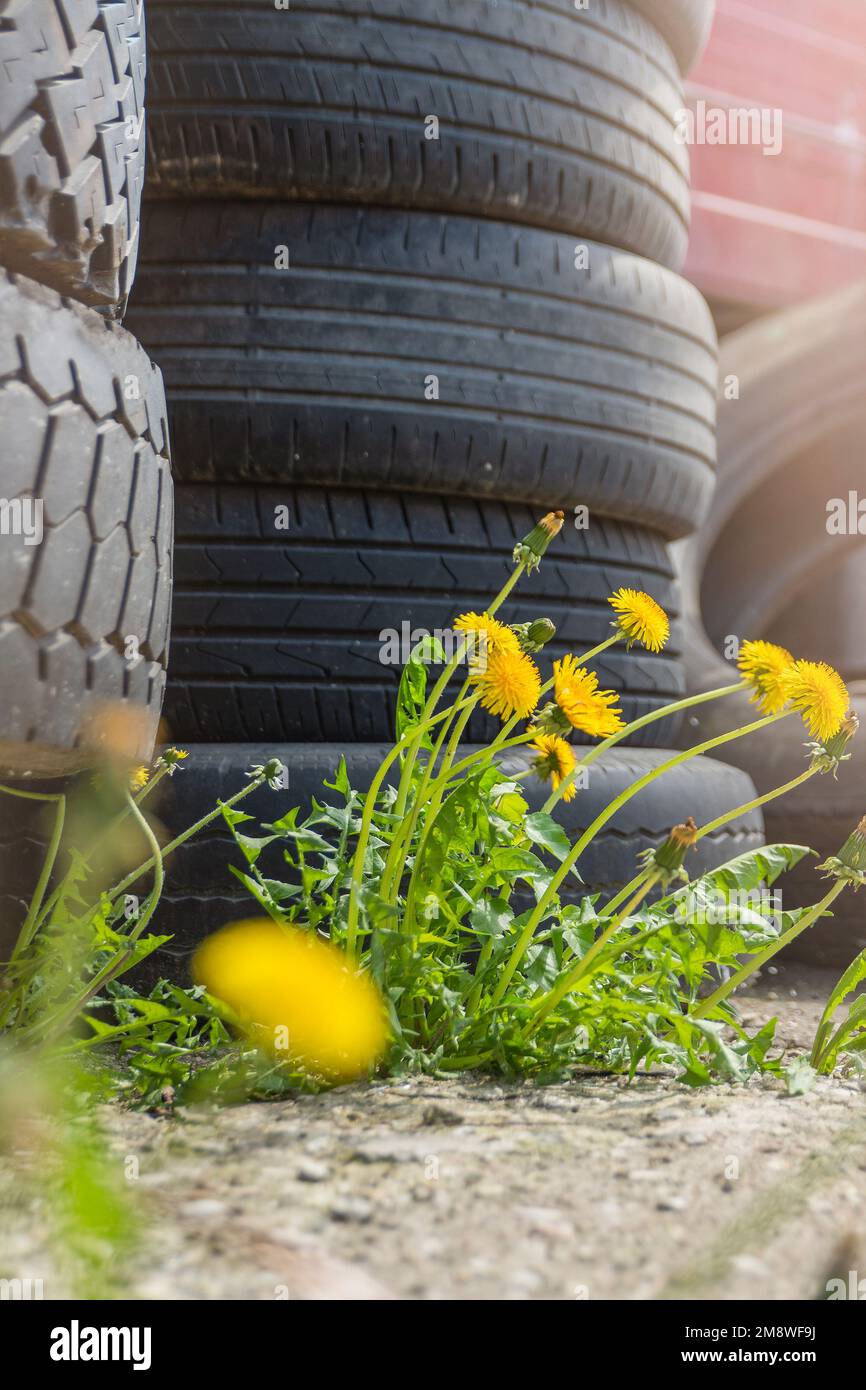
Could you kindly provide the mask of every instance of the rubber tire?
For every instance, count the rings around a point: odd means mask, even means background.
[[[706,305],[693,287],[669,271],[603,246],[590,246],[591,274],[573,271],[574,243],[556,234],[473,219],[337,207],[212,202],[150,205],[131,325],[163,366],[170,400],[177,476],[187,481],[270,481],[448,493],[565,507],[584,502],[595,513],[641,522],[670,536],[688,533],[704,515],[714,487],[716,356],[714,328]],[[274,269],[274,247],[288,247],[291,270]],[[425,378],[439,378],[439,399],[425,400]]]
[[[126,331],[35,283],[0,272],[0,409],[5,455],[1,485],[7,501],[32,498],[42,503],[44,537],[39,545],[21,534],[0,536],[0,775],[60,774],[86,763],[95,755],[83,742],[92,719],[106,703],[120,702],[137,710],[140,733],[137,757],[149,758],[155,739],[165,681],[171,596],[172,488],[162,377],[136,341]]]
[[[857,540],[826,535],[826,500],[843,495],[859,481],[862,434],[866,426],[866,285],[857,285],[766,317],[722,339],[719,368],[719,467],[717,492],[706,521],[677,555],[685,589],[700,596],[696,609],[714,642],[734,633],[759,637],[796,596],[798,590],[817,582]]]
[[[646,17],[660,32],[676,56],[682,74],[687,75],[696,64],[708,40],[712,26],[715,8],[715,0],[628,0],[631,7]]]
[[[382,665],[383,632],[448,629],[457,611],[483,611],[513,571],[513,547],[535,524],[533,510],[520,505],[344,490],[200,485],[179,485],[172,670],[166,701],[166,725],[178,742],[255,741],[366,742],[393,738],[395,698],[403,663]],[[546,672],[553,658],[590,649],[610,635],[609,595],[620,586],[646,589],[677,619],[678,596],[665,543],[645,529],[600,519],[583,532],[569,526],[553,544],[537,574],[523,578],[503,614],[512,622],[548,615],[559,631],[540,659]],[[677,622],[664,655],[620,647],[604,653],[594,665],[603,684],[622,691],[625,716],[633,719],[680,697],[683,687]],[[674,741],[677,721],[664,718],[642,732],[651,745]],[[500,723],[481,713],[470,722],[468,738],[485,739]],[[278,507],[289,512],[289,531],[277,527]]]
[[[145,45],[142,0],[19,0],[11,9],[6,5],[0,37],[0,264],[116,317],[122,316],[135,271],[140,206],[144,172],[144,117]]]
[[[346,202],[485,216],[539,226],[616,245],[679,270],[686,255],[689,216],[689,150],[676,139],[675,113],[685,106],[680,73],[656,30],[620,0],[594,0],[588,12],[577,12],[571,0],[554,0],[542,7],[515,0],[374,0],[341,10],[320,0],[294,0],[287,11],[245,0],[206,0],[201,6],[179,6],[172,0],[150,0],[149,191],[164,196],[222,196]],[[440,120],[438,139],[428,139],[427,112]]]
[[[322,787],[345,754],[351,781],[361,789],[368,784],[388,748],[384,745],[222,745],[197,746],[182,769],[154,793],[156,816],[164,838],[179,833],[241,787],[249,769],[276,755],[288,769],[289,785],[286,791],[257,790],[243,804],[243,811],[270,822],[294,805],[309,806],[311,797],[333,801],[338,795]],[[725,765],[701,757],[670,771],[624,806],[588,848],[578,866],[589,891],[610,895],[634,876],[640,852],[662,842],[671,826],[691,814],[704,823],[755,796],[749,777]],[[165,894],[153,922],[158,934],[172,933],[175,939],[143,965],[140,977],[146,984],[165,974],[186,983],[188,954],[205,935],[235,917],[260,915],[260,910],[228,868],[229,862],[244,866],[221,819],[167,859]],[[569,805],[559,804],[557,818],[573,840],[618,793],[672,756],[669,750],[612,749],[592,766],[587,785]],[[27,874],[35,881],[38,810],[28,811],[29,826],[19,810],[13,821],[0,799],[0,871],[0,882],[20,885],[17,897],[0,901],[7,923],[21,918],[28,885],[22,882],[27,843],[31,848]],[[761,812],[753,812],[715,834],[707,836],[689,857],[688,868],[693,877],[763,843]],[[260,862],[266,874],[276,877],[286,869],[278,846],[269,848]],[[533,779],[523,785],[530,804],[539,808],[547,791]],[[526,762],[516,751],[502,756],[505,770],[516,770]]]
[[[866,652],[863,645],[862,618],[862,602],[866,587],[866,542],[861,538],[860,545],[849,550],[847,546],[832,570],[816,583],[805,581],[792,604],[769,625],[766,635],[770,640],[796,651],[802,659],[827,661],[849,681],[866,682]]]
[[[827,889],[827,882],[816,874],[817,866],[837,852],[863,816],[863,787],[866,783],[866,683],[851,684],[852,708],[861,722],[861,732],[849,745],[850,757],[838,770],[838,778],[821,774],[763,808],[767,842],[805,845],[816,851],[779,882],[785,910],[814,905]],[[805,772],[808,736],[798,716],[790,716],[768,730],[743,737],[715,750],[714,756],[746,772],[763,795]],[[786,948],[787,958],[843,969],[866,944],[866,896],[847,890],[835,904],[833,917],[821,920]],[[709,642],[695,615],[694,591],[685,572],[683,589],[686,677],[689,694],[714,689],[736,682],[737,670],[722,659]],[[742,692],[692,709],[680,736],[681,747],[691,746],[755,721],[758,711]]]

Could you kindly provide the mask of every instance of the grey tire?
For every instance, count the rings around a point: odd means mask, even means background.
[[[0,31],[0,264],[95,307],[110,317],[121,317],[134,276],[144,167],[144,105],[145,54],[142,0],[15,0],[5,6]]]
[[[140,757],[149,757],[157,729],[165,681],[171,597],[173,501],[164,397],[160,375],[138,343],[122,329],[35,283],[0,272],[0,425],[5,455],[0,470],[0,762],[5,775],[55,774],[74,769],[92,758],[89,742],[94,722],[105,707],[121,704],[136,713]]]
[[[682,73],[687,74],[696,64],[709,37],[715,10],[715,0],[627,0],[631,7],[646,17],[660,32],[676,56]]]

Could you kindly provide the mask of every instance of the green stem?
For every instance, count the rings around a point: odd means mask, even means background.
[[[91,981],[80,995],[65,1007],[58,1018],[45,1020],[43,1041],[49,1041],[75,1019],[80,1012],[102,987],[124,971],[133,953],[132,948],[143,933],[152,918],[161,897],[164,883],[163,853],[151,827],[129,792],[127,792],[128,809],[138,824],[152,851],[152,861],[155,867],[153,888],[132,932],[124,940],[124,945]]]
[[[468,644],[465,640],[458,648],[456,652],[437,681],[423,709],[420,723],[413,732],[419,734],[408,749],[398,788],[398,796],[396,805],[401,815],[405,808],[413,768],[420,748],[421,738],[419,731],[431,717],[448,682],[467,649]],[[501,606],[513,589],[526,568],[525,560],[517,564],[506,582],[486,610],[487,614],[492,617]],[[452,707],[452,717],[462,697],[462,693]]]
[[[28,911],[10,958],[10,963],[15,961],[29,945],[35,933],[40,909],[45,893],[53,873],[62,837],[65,820],[66,800],[65,795],[61,794],[57,797],[54,823],[41,870]]]
[[[264,777],[259,776],[250,780],[248,784],[237,793],[200,819],[160,850],[157,843],[157,852],[127,875],[108,892],[108,900],[112,902],[130,887],[144,874],[150,871],[158,861],[164,860],[176,849],[189,840],[201,830],[221,816],[224,809],[232,808],[264,783]],[[143,821],[140,811],[136,818]],[[138,808],[133,804],[136,813]]]
[[[644,880],[653,870],[654,865],[646,866],[607,903],[599,912],[600,917],[608,917],[618,909],[640,886]]]
[[[703,826],[698,830],[696,839],[698,840],[755,809],[757,809],[801,785],[820,770],[817,765],[813,765],[797,777],[769,792],[737,807]],[[651,869],[643,868],[634,879],[616,894],[598,914],[607,917],[621,905],[635,889]]]
[[[535,1031],[564,997],[573,989],[621,926],[644,900],[662,875],[656,870],[649,872],[645,880],[622,909],[595,940],[589,949],[574,966],[538,1003],[539,1012],[527,1031],[527,1038]]]
[[[431,793],[424,829],[417,848],[406,896],[406,910],[401,930],[411,933],[415,922],[414,897],[426,849],[443,800],[446,785],[455,754],[467,722],[477,701],[476,696],[460,717],[454,729],[444,756],[442,766],[436,780],[436,790]],[[417,820],[421,803],[420,798],[413,810],[413,825]],[[410,841],[406,841],[407,852]]]
[[[572,848],[555,873],[524,927],[500,978],[493,997],[494,1005],[500,1002],[539,924],[561,885],[585,849],[599,831],[634,795],[673,768],[738,738],[760,730],[788,716],[789,711],[783,711],[709,740],[683,751],[635,781],[614,799],[596,818]]]
[[[381,892],[386,902],[395,901],[406,858],[424,798],[443,745],[452,726],[455,716],[453,708],[450,717],[444,722],[431,751],[415,796],[412,813],[405,823],[401,823],[405,813],[405,798],[401,806],[399,793],[393,810],[398,823],[394,833],[383,873]],[[468,695],[470,683],[468,677],[456,698],[459,705]]]
[[[687,1016],[691,1019],[702,1019],[712,1012],[746,979],[797,937],[823,915],[847,885],[844,881],[837,881],[823,899],[811,909],[792,927],[768,946],[765,950],[745,963],[740,969],[703,1001]]]
[[[703,826],[699,829],[697,837],[698,840],[720,828],[731,821],[756,809],[785,794],[803,784],[820,770],[817,765],[813,765],[797,777],[769,792],[737,807]]]
[[[370,785],[365,800],[353,862],[349,893],[346,936],[346,950],[351,960],[355,960],[360,906],[360,893],[367,850],[378,793],[391,766],[404,750],[408,748],[418,735],[452,714],[452,707],[416,726],[397,742],[382,761]]]
[[[99,849],[115,832],[129,814],[128,806],[124,807],[90,844],[81,857],[90,865],[93,857]],[[37,929],[49,918],[55,907],[64,895],[69,877],[68,870],[47,900],[37,922]],[[166,775],[169,770],[165,767],[160,767],[143,788],[132,798],[139,807]]]
[[[17,798],[45,802],[56,802],[64,798],[64,793],[53,793],[55,794],[27,792],[0,783],[0,792]]]

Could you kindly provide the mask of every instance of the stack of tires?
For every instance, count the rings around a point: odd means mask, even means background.
[[[144,164],[144,32],[141,0],[16,0],[0,18],[0,585],[0,780],[21,790],[69,788],[69,775],[93,764],[109,741],[131,759],[149,762],[155,745],[165,684],[171,603],[173,504],[165,397],[160,373],[131,334],[118,326],[135,273]],[[45,843],[39,803],[0,793],[0,944],[14,939],[38,875]]]
[[[162,376],[133,337],[112,321],[122,317],[135,269],[144,154],[144,35],[140,0],[19,0],[4,9],[0,26],[0,431],[4,450],[0,476],[0,767],[4,778],[68,773],[92,760],[105,708],[129,715],[130,755],[149,759],[154,745],[165,683],[171,594],[172,493]]]
[[[649,590],[675,617],[671,647],[660,656],[618,648],[598,662],[602,682],[619,690],[628,719],[661,707],[684,691],[678,599],[667,542],[690,532],[704,516],[714,487],[716,348],[713,324],[701,296],[677,274],[686,250],[689,211],[688,154],[675,135],[684,72],[696,56],[711,21],[712,0],[594,0],[588,8],[567,0],[371,0],[347,7],[297,0],[285,7],[255,0],[150,1],[149,171],[144,248],[131,321],[165,372],[174,438],[177,503],[176,588],[167,724],[175,741],[196,747],[163,815],[177,826],[239,786],[246,769],[268,751],[287,765],[291,801],[308,800],[344,753],[359,786],[392,735],[400,662],[384,657],[388,641],[448,627],[456,611],[483,608],[510,573],[513,544],[551,507],[578,514],[508,610],[512,621],[546,614],[559,629],[547,657],[590,648],[609,631],[608,593],[622,585]],[[658,789],[623,835],[622,874],[631,874],[634,852],[723,793],[746,800],[749,780],[711,766],[693,768],[690,794]],[[237,908],[231,877],[215,886],[215,864],[232,850],[219,836],[176,858],[169,887],[184,921],[217,921]],[[583,824],[611,794],[663,759],[678,730],[660,720],[573,804]],[[762,826],[755,819],[735,831],[755,843]],[[482,739],[491,725],[476,717],[468,735]],[[270,819],[274,796],[250,806]]]
[[[768,838],[809,845],[818,852],[783,881],[786,909],[812,904],[821,894],[816,865],[837,850],[866,812],[866,668],[863,596],[866,583],[866,496],[863,489],[863,440],[866,429],[866,288],[862,284],[772,315],[727,337],[722,346],[719,424],[719,486],[710,517],[679,554],[686,614],[689,689],[720,685],[732,679],[721,653],[730,656],[741,638],[761,638],[779,643],[803,659],[830,662],[845,676],[862,727],[837,778],[819,776],[764,809]],[[751,737],[728,746],[723,755],[750,775],[763,794],[803,772],[807,753],[800,723],[785,720],[770,740]],[[825,965],[846,965],[866,944],[866,905],[863,894],[848,893],[835,904],[833,918],[796,940],[790,954]],[[694,713],[701,737],[718,731],[722,708],[709,706]],[[726,721],[755,713],[744,699],[739,710],[725,709]]]

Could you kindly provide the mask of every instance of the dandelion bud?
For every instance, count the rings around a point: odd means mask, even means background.
[[[647,852],[644,857],[648,868],[651,865],[659,872],[662,882],[666,884],[676,877],[688,881],[688,876],[683,867],[685,856],[688,850],[695,847],[698,837],[698,828],[693,818],[689,816],[685,822],[672,828],[667,839],[661,846]]]
[[[272,757],[263,765],[258,765],[251,768],[248,774],[249,778],[256,778],[265,781],[271,790],[281,789],[285,768],[278,758]]]
[[[833,877],[851,883],[856,890],[866,882],[866,817],[864,817],[840,849],[838,856],[833,856],[820,866],[820,871],[829,877]]]
[[[157,767],[166,770],[169,776],[173,776],[175,770],[189,756],[188,751],[174,747],[164,749],[157,761]]]
[[[559,534],[564,524],[564,511],[557,511],[546,514],[525,538],[514,547],[513,558],[515,564],[523,563],[529,573],[537,569],[552,539]]]
[[[828,739],[823,742],[818,741],[807,745],[813,757],[813,766],[822,773],[832,772],[835,778],[838,774],[838,770],[842,762],[849,760],[851,755],[845,751],[848,744],[858,731],[860,720],[853,710],[848,712],[838,731]]]
[[[552,640],[556,633],[556,627],[550,619],[542,618],[531,622],[513,625],[512,630],[517,637],[520,648],[523,652],[536,653]]]
[[[556,735],[570,734],[572,728],[568,719],[556,703],[550,701],[533,717],[533,729],[541,734]]]

